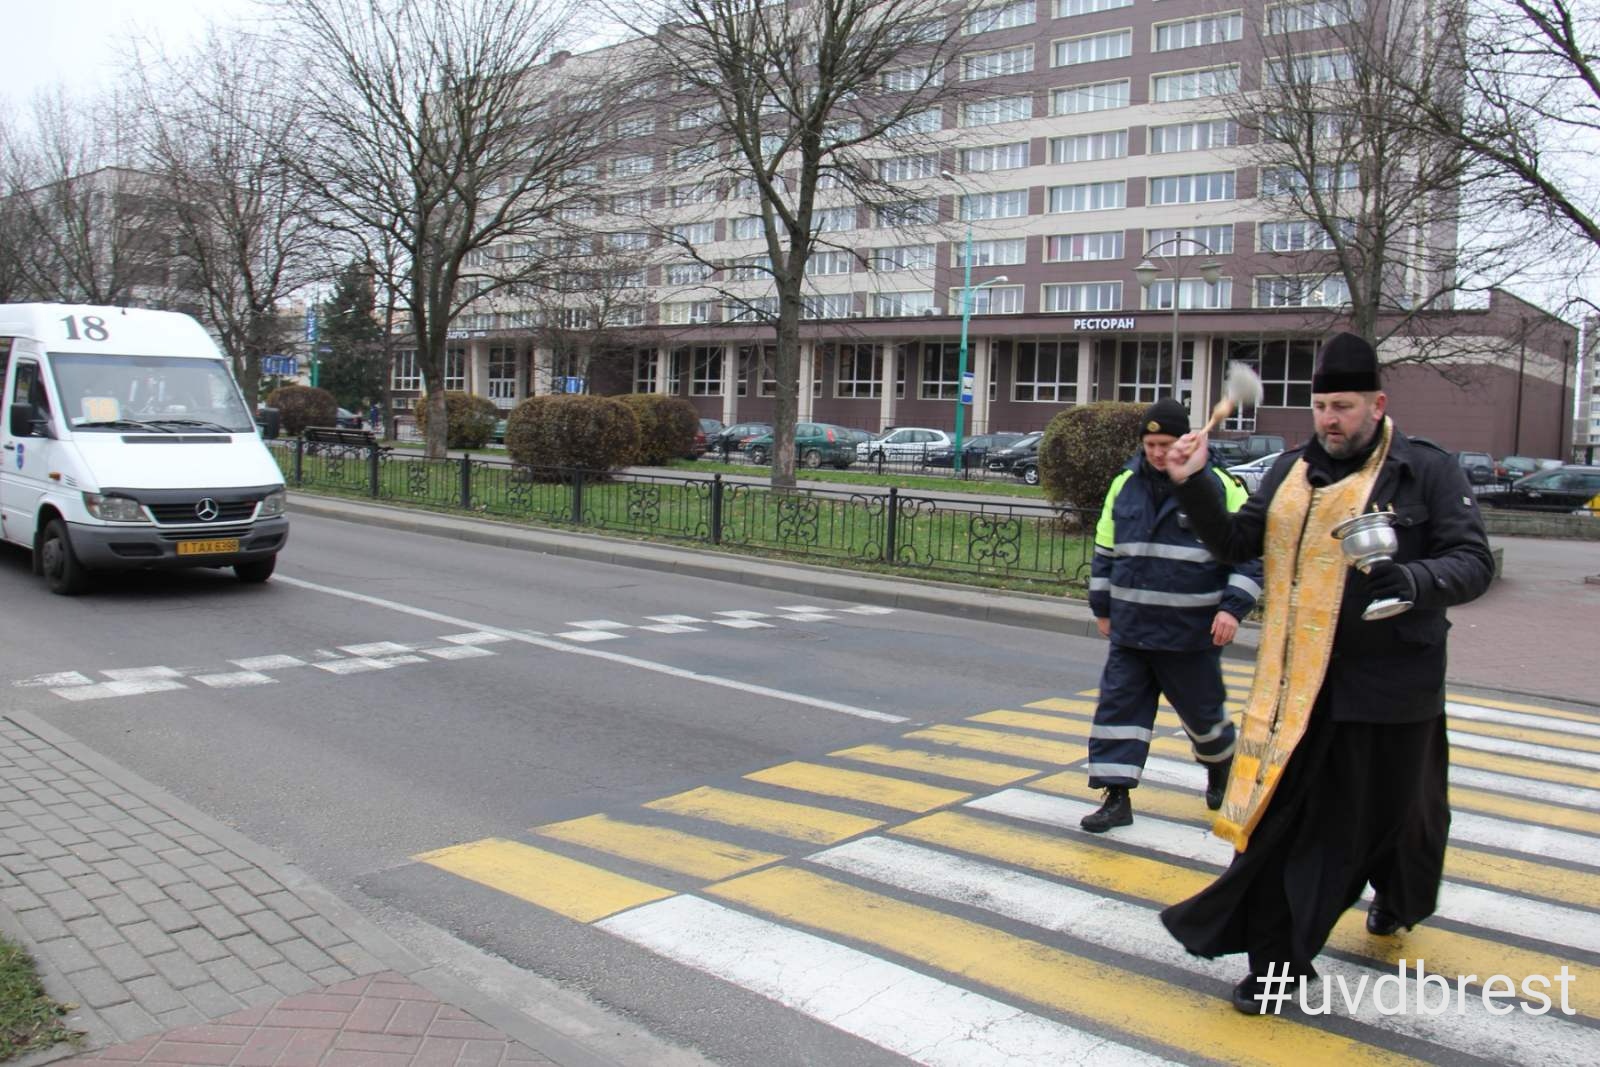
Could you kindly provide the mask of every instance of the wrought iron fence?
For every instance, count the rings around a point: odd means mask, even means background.
[[[800,556],[878,564],[930,572],[954,572],[1057,583],[1084,583],[1089,572],[1095,514],[1028,501],[1001,502],[926,494],[897,487],[867,491],[807,487],[788,490],[724,480],[723,476],[674,476],[531,467],[469,456],[436,461],[371,445],[318,445],[294,439],[268,442],[289,485],[396,503],[407,503]]]

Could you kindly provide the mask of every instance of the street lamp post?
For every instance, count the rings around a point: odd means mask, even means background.
[[[1181,363],[1179,356],[1179,311],[1183,266],[1202,252],[1214,257],[1217,253],[1205,243],[1193,237],[1179,236],[1161,241],[1146,250],[1139,265],[1133,269],[1141,288],[1148,294],[1163,270],[1151,261],[1152,255],[1161,258],[1173,274],[1171,346],[1175,384]],[[1199,265],[1198,269],[1203,281],[1214,287],[1220,280],[1224,266],[1213,258]],[[1196,251],[1184,253],[1177,250],[1186,244],[1194,247]],[[1161,251],[1169,246],[1174,246],[1170,251]]]
[[[962,312],[958,366],[958,390],[955,422],[954,449],[952,456],[953,473],[958,477],[962,476],[964,467],[963,443],[965,412],[967,402],[966,383],[968,375],[968,352],[970,320],[975,300],[975,289],[971,282],[972,268],[973,224],[969,218],[964,241],[964,282],[962,290]],[[1002,275],[979,284],[976,289],[1007,282],[1007,276]],[[941,171],[941,177],[953,183],[964,191],[963,185],[951,171]]]

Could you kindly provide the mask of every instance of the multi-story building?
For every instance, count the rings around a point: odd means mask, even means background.
[[[1574,446],[1585,462],[1593,463],[1600,454],[1600,316],[1591,315],[1585,318],[1583,333],[1583,357],[1578,390],[1579,395],[1574,434]]]
[[[905,202],[871,210],[839,189],[822,192],[816,226],[830,244],[811,258],[799,378],[799,417],[871,429],[903,424],[951,428],[960,391],[963,279],[970,247],[972,285],[967,364],[974,377],[968,431],[1038,429],[1067,405],[1106,399],[1142,402],[1177,394],[1203,422],[1231,360],[1255,365],[1267,386],[1263,405],[1230,428],[1308,437],[1312,359],[1349,296],[1340,277],[1303,270],[1326,236],[1314,223],[1285,216],[1280,198],[1296,179],[1257,162],[1236,118],[1241,71],[1264,66],[1263,36],[1311,32],[1344,6],[1315,0],[1224,12],[1202,0],[1008,0],[966,20],[961,53],[944,74],[972,92],[915,118],[924,146],[909,155],[884,146],[881,176],[906,186]],[[771,282],[759,269],[765,248],[749,183],[712,169],[719,148],[699,133],[705,114],[666,86],[639,85],[631,116],[613,126],[605,161],[577,176],[605,188],[592,213],[597,254],[637,249],[648,265],[631,274],[645,297],[619,364],[591,368],[585,385],[595,391],[676,393],[723,422],[769,417],[778,387],[772,369]],[[1531,305],[1496,290],[1486,309],[1455,309],[1442,300],[1381,351],[1393,360],[1445,339],[1460,353],[1445,376],[1424,364],[1397,365],[1385,379],[1402,426],[1451,447],[1555,456],[1566,451],[1569,386],[1576,331]],[[458,320],[444,388],[470,388],[507,406],[573,377],[512,299]],[[560,61],[621,68],[636,43]],[[403,353],[393,373],[397,398],[421,388],[414,361]],[[1420,292],[1431,282],[1416,264],[1396,264],[1395,275]],[[1434,224],[1416,242],[1455,243]],[[1135,268],[1148,258],[1156,269],[1146,287]]]

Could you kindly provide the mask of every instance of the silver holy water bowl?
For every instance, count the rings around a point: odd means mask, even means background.
[[[1341,522],[1332,530],[1332,536],[1340,542],[1343,554],[1351,565],[1365,574],[1377,563],[1391,559],[1398,548],[1398,536],[1393,528],[1394,516],[1391,512],[1375,511],[1362,514]],[[1413,603],[1396,597],[1373,600],[1362,613],[1363,620],[1379,620],[1403,613],[1413,607]]]

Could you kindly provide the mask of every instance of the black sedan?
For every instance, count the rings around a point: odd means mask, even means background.
[[[1520,479],[1501,492],[1480,495],[1477,499],[1481,506],[1503,509],[1567,513],[1589,508],[1593,500],[1600,496],[1600,466],[1565,465],[1561,467],[1541,471]]]
[[[967,469],[984,470],[988,454],[1012,445],[1026,435],[1019,433],[994,433],[974,436],[964,440],[962,446],[962,466]],[[923,460],[926,467],[954,468],[954,446],[930,449]]]
[[[763,422],[744,422],[726,426],[716,433],[707,435],[707,450],[719,453],[725,458],[731,453],[740,452],[751,440],[773,432],[771,424]]]
[[[1026,435],[1010,445],[991,452],[987,464],[989,471],[1012,474],[1031,486],[1039,483],[1039,450],[1043,432],[1035,432]]]

